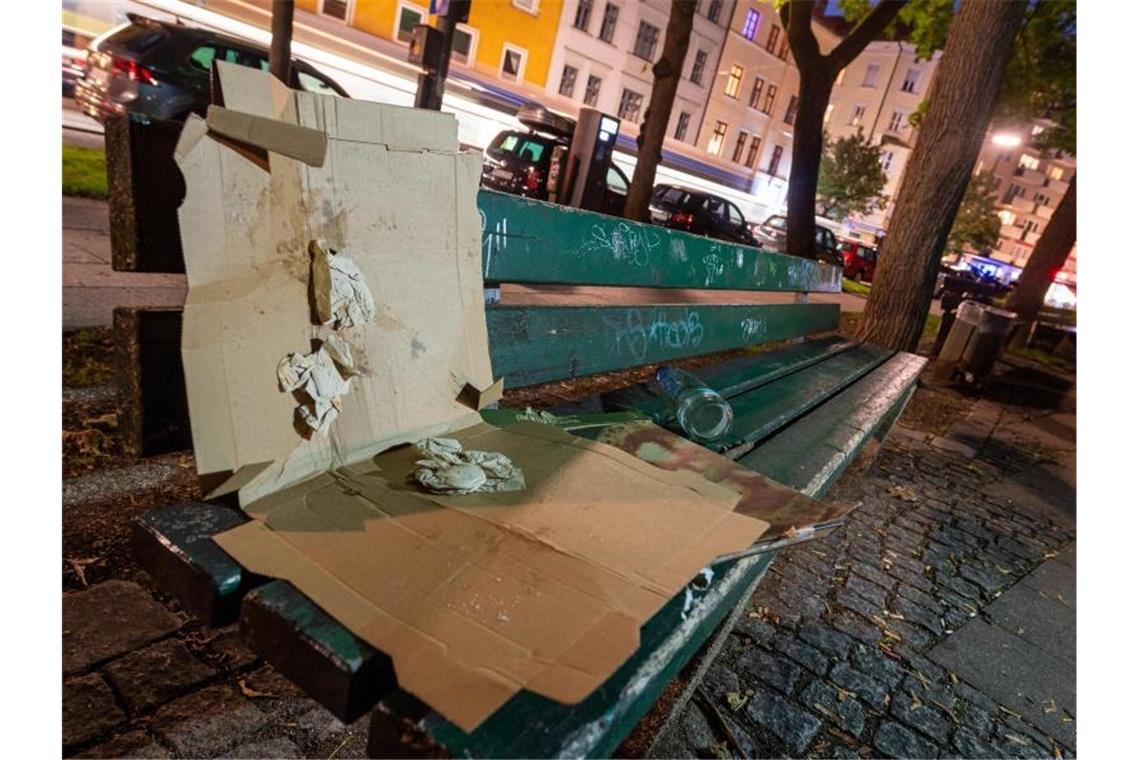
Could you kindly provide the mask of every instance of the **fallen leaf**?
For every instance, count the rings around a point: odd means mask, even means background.
[[[256,690],[247,686],[244,679],[239,679],[238,684],[239,688],[243,695],[249,698],[256,698],[273,697],[276,695],[273,694]]]
[[[105,557],[96,557],[94,558],[81,558],[77,559],[69,558],[64,559],[68,563],[83,587],[88,587],[88,583],[85,574],[85,568],[90,565],[98,563],[105,559]]]
[[[731,710],[738,711],[747,703],[748,699],[749,698],[737,692],[729,692],[725,694],[726,700]]]

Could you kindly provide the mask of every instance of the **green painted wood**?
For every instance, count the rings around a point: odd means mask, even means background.
[[[825,403],[801,418],[792,426],[776,434],[740,458],[738,462],[777,481],[813,496],[825,493],[843,473],[864,445],[876,434],[883,435],[910,398],[926,360],[913,354],[899,353]]]
[[[700,648],[749,588],[767,571],[775,553],[766,554],[716,566],[712,582],[694,590],[695,599],[685,615],[685,593],[672,598],[642,629],[640,650],[583,702],[575,705],[563,705],[526,691],[518,693],[470,735],[431,711],[417,724],[454,757],[608,757],[655,702],[659,694]]]
[[[841,292],[841,269],[818,262],[592,212],[481,189],[477,201],[482,223],[482,252],[486,283],[557,284],[801,292]]]
[[[486,308],[494,375],[505,377],[508,388],[589,375],[651,363],[658,363],[836,329],[839,317],[839,304],[806,304],[736,305],[660,305],[621,307],[499,306]]]
[[[697,376],[709,387],[728,399],[832,357],[837,354],[850,349],[856,345],[836,335],[830,335],[755,355],[742,357],[690,371]],[[604,394],[601,401],[606,409],[626,409],[639,412],[659,424],[667,422],[672,416],[668,404],[645,384],[639,385]]]
[[[876,368],[891,356],[892,351],[868,344],[863,344],[830,358],[731,399],[735,422],[733,428],[725,438],[707,445],[717,451],[724,451],[761,440],[788,425]]]

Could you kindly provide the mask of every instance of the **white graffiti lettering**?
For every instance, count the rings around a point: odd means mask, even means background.
[[[695,350],[703,340],[704,330],[699,313],[686,309],[683,317],[676,319],[668,319],[666,309],[626,309],[623,318],[605,317],[606,325],[612,330],[615,350],[629,354],[638,361],[646,361],[651,347],[675,351]]]
[[[579,247],[576,253],[580,256],[587,256],[599,253],[609,253],[615,260],[641,267],[648,265],[651,255],[661,242],[658,233],[645,225],[633,226],[623,222],[614,226],[608,233],[602,225],[596,225],[592,228],[590,236]]]

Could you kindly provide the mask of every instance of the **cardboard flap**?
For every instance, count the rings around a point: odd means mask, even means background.
[[[323,166],[328,141],[324,132],[218,106],[211,105],[208,110],[206,122],[210,132],[238,141],[247,145],[293,158],[315,167]]]

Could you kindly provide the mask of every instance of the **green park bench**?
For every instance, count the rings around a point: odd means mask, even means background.
[[[839,305],[808,302],[808,292],[840,292],[840,271],[815,262],[716,241],[658,227],[482,190],[477,201],[483,222],[483,263],[493,372],[509,389],[778,343],[774,350],[738,352],[698,370],[704,380],[733,404],[736,423],[728,437],[708,445],[760,473],[812,497],[822,497],[854,462],[864,466],[912,396],[924,358],[838,337]],[[600,756],[613,753],[689,661],[710,662],[776,554],[774,550],[714,564],[712,578],[697,579],[642,627],[640,650],[581,704],[563,705],[523,690],[470,734],[465,733],[399,688],[388,657],[353,635],[285,581],[250,576],[209,538],[248,519],[230,504],[193,502],[159,508],[138,518],[133,527],[135,555],[157,584],[206,625],[237,622],[251,648],[341,720],[348,723],[371,712],[369,751],[373,756],[456,755],[509,757]],[[116,316],[126,415],[140,449],[170,444],[185,421],[185,399],[178,403],[177,310],[120,309]],[[782,303],[607,306],[502,305],[494,299],[498,287],[506,283],[693,289],[727,291],[771,291],[797,295]],[[669,426],[669,411],[644,385],[608,391],[554,412],[554,423],[587,437],[613,421],[647,418]],[[108,164],[112,179],[112,208],[147,196],[144,184],[163,180],[130,160],[133,142],[146,138],[143,126],[127,124],[108,130]],[[149,253],[139,230],[119,230],[125,252],[115,259],[117,268],[146,272]],[[523,410],[487,409],[483,416],[495,425],[534,415]],[[155,257],[169,272],[178,235],[168,236]]]

